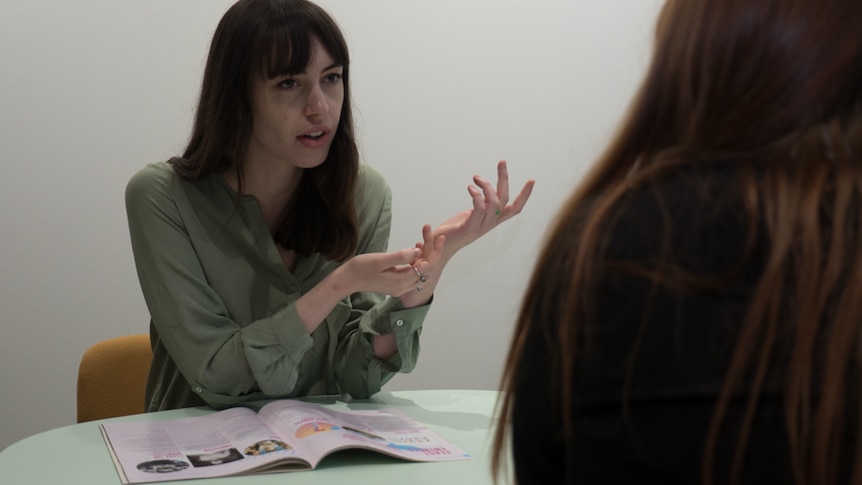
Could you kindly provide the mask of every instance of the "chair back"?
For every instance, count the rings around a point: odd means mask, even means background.
[[[79,367],[77,387],[77,423],[112,417],[141,413],[145,412],[145,386],[152,358],[152,352],[148,334],[138,334],[108,339],[94,344],[83,355]]]

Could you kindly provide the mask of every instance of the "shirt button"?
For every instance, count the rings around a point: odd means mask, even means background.
[[[297,285],[293,284],[292,284],[290,285],[289,285],[288,289],[290,293],[294,293],[297,292],[298,288]]]
[[[194,389],[196,393],[202,393],[203,391],[203,390],[199,385],[198,387],[194,387],[196,388]]]
[[[396,325],[400,327],[404,325],[404,321],[400,319],[396,321]]]

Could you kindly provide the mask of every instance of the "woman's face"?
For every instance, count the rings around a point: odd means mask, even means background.
[[[312,56],[304,72],[270,79],[256,78],[252,83],[250,92],[253,127],[247,158],[266,163],[286,163],[298,168],[312,168],[324,162],[339,123],[344,96],[343,67],[334,61],[317,39],[313,39]]]

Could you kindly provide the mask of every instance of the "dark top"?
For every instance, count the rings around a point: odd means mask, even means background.
[[[513,413],[513,457],[518,484],[555,483],[693,484],[701,482],[702,456],[708,428],[750,294],[759,277],[764,255],[764,242],[755,243],[752,257],[743,260],[747,223],[741,195],[733,189],[738,185],[732,167],[717,164],[685,169],[641,187],[632,189],[615,210],[607,232],[608,238],[602,261],[636,261],[653,269],[663,250],[671,249],[670,258],[687,272],[699,276],[719,276],[743,261],[741,268],[725,284],[711,290],[677,291],[666,286],[656,288],[643,277],[603,270],[597,283],[596,325],[587,329],[581,324],[580,335],[589,335],[589,348],[579,351],[573,385],[575,441],[565,450],[559,424],[549,413],[548,355],[539,327],[527,337],[521,378],[515,387]],[[792,483],[789,473],[779,370],[766,385],[754,426],[741,483]],[[720,439],[716,465],[719,482],[728,472],[738,436],[731,431]],[[746,401],[732,403],[728,421],[734,425]],[[559,301],[553,293],[546,301]]]

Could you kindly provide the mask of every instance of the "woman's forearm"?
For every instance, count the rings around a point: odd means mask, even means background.
[[[297,300],[295,304],[296,311],[303,325],[308,333],[312,334],[341,300],[353,292],[344,286],[341,276],[341,267],[339,267]]]

